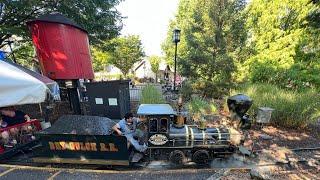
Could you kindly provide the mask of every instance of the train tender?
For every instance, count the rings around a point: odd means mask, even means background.
[[[33,157],[33,161],[39,163],[61,163],[84,164],[118,165],[129,165],[129,158],[128,154],[127,141],[124,136],[115,136],[111,134],[111,129],[115,122],[108,118],[95,116],[65,115],[58,119],[53,126],[38,133],[37,136],[41,144],[40,148],[34,153],[37,154]]]

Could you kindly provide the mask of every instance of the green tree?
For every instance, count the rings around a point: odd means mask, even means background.
[[[175,20],[170,23],[166,41],[163,43],[162,48],[166,55],[166,58],[171,64],[174,56],[174,45],[172,42],[172,29],[177,26],[181,29],[181,41],[178,46],[178,71],[183,75],[195,82],[194,86],[204,94],[209,96],[218,95],[227,91],[226,87],[231,87],[233,80],[232,74],[235,70],[235,66],[234,61],[239,60],[238,54],[242,51],[246,38],[245,23],[243,16],[241,13],[245,6],[245,2],[241,0],[181,0],[178,8],[178,12]]]
[[[31,42],[29,41],[30,42],[20,43],[19,44],[15,43],[15,44],[17,48],[15,50],[14,55],[16,59],[17,62],[22,65],[26,67],[32,68],[36,63],[38,61],[32,61],[36,58],[36,54],[35,51]],[[12,55],[10,58],[13,59]]]
[[[302,0],[298,1],[282,0],[267,1],[261,0],[253,0],[250,4],[247,10],[248,19],[247,24],[250,35],[249,45],[256,51],[245,63],[247,75],[252,82],[272,83],[285,88],[297,89],[313,87],[320,87],[320,80],[319,75],[320,71],[319,34],[319,28],[315,27],[312,18],[308,19],[319,11],[319,7],[310,0]]]
[[[309,3],[312,3],[317,6],[313,6],[313,9],[312,9],[310,14],[307,17],[308,25],[315,28],[320,28],[320,0],[313,0]]]
[[[42,15],[54,12],[58,12],[71,19],[88,31],[91,42],[98,43],[102,40],[110,39],[117,36],[122,27],[121,22],[122,18],[119,13],[114,7],[122,0],[93,0],[89,1],[85,0],[75,0],[71,1],[61,0],[7,0],[0,2],[0,48],[6,44],[5,40],[14,35],[21,37],[25,40],[29,41],[30,37],[26,23],[28,21],[36,18]]]
[[[29,31],[26,24],[27,21],[34,19],[42,15],[54,12],[58,12],[71,19],[88,31],[91,44],[97,46],[102,45],[104,41],[109,40],[119,35],[122,25],[121,21],[122,17],[114,7],[119,4],[122,0],[93,0],[89,1],[85,0],[75,0],[71,1],[61,0],[6,0],[0,2],[0,48],[2,48],[8,44],[7,40],[11,37],[16,37],[13,46],[13,50],[18,62],[24,65],[32,65],[31,60],[34,56],[34,51],[30,42],[31,42]]]
[[[156,83],[157,81],[158,74],[159,68],[159,66],[161,61],[161,57],[154,55],[149,57],[149,61],[151,65],[151,69],[153,73],[154,72],[156,76]]]
[[[111,47],[110,52],[111,57],[110,60],[110,64],[112,64],[116,66],[116,67],[120,69],[124,76],[127,76],[134,63],[141,61],[144,56],[144,53],[141,41],[139,37],[140,36],[133,35],[129,35],[129,36],[114,38],[116,39],[111,40],[110,45],[107,47]]]
[[[104,70],[106,66],[110,64],[110,60],[111,56],[110,57],[110,52],[106,51],[105,51],[102,49],[97,47],[93,47],[92,45],[91,50],[92,58],[93,68],[95,72],[102,71]]]

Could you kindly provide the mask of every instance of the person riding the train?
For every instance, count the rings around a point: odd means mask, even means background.
[[[120,120],[117,124],[112,127],[113,130],[119,135],[121,135],[126,136],[126,137],[128,141],[136,150],[140,152],[144,152],[147,148],[148,147],[144,144],[141,145],[138,140],[137,140],[133,137],[137,136],[137,131],[136,133],[137,125],[140,121],[138,118],[133,117],[133,114],[131,113],[126,113],[124,119]]]
[[[7,127],[22,123],[27,122],[25,121],[30,121],[30,117],[22,111],[16,110],[14,108],[10,107],[3,107],[5,108],[0,108],[0,113],[3,121],[6,123]]]

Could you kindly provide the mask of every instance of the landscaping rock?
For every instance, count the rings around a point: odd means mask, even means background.
[[[259,180],[267,180],[271,179],[269,173],[267,172],[271,170],[267,168],[254,168],[250,170],[250,175],[252,179]]]
[[[272,140],[273,138],[273,137],[266,134],[261,134],[260,137],[261,138],[264,140]]]
[[[249,156],[250,154],[251,156],[251,152],[246,148],[247,147],[241,146],[240,145],[239,150],[241,153],[241,154]]]
[[[229,173],[230,169],[221,169],[207,179],[208,180],[219,180],[225,176]]]

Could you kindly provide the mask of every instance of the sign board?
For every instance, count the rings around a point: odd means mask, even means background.
[[[108,98],[109,104],[109,106],[117,106],[118,105],[117,101],[117,98]]]
[[[42,146],[41,150],[37,154],[35,158],[32,159],[36,162],[47,163],[65,163],[88,164],[118,165],[129,165],[129,158],[127,146],[127,141],[126,137],[122,136],[104,135],[87,135],[65,134],[40,134],[40,139]]]
[[[98,104],[103,104],[103,98],[95,98],[95,103]]]

